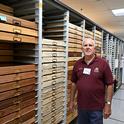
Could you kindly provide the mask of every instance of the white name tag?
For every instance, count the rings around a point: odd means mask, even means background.
[[[84,68],[83,73],[83,74],[87,74],[90,75],[91,71],[91,69],[89,68]]]

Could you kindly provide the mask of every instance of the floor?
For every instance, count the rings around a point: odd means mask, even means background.
[[[113,98],[112,105],[112,114],[109,119],[105,120],[104,118],[104,124],[124,124],[124,86],[123,84],[120,88],[115,94]]]

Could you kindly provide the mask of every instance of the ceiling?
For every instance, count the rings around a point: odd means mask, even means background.
[[[80,13],[87,17],[108,31],[112,33],[121,39],[124,40],[124,16],[121,16],[117,17],[113,15],[111,10],[113,9],[117,9],[124,8],[124,0],[62,0],[60,1],[74,9]]]

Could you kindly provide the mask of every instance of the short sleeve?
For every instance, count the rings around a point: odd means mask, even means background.
[[[76,83],[78,79],[77,77],[76,68],[76,64],[75,64],[72,71],[71,80],[72,82]]]
[[[106,85],[110,85],[113,84],[113,78],[111,70],[109,65],[106,61],[105,63],[104,76],[104,81]]]

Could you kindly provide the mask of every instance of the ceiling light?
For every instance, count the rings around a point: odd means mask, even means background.
[[[118,9],[112,10],[112,13],[116,16],[124,16],[124,8],[122,9]]]

